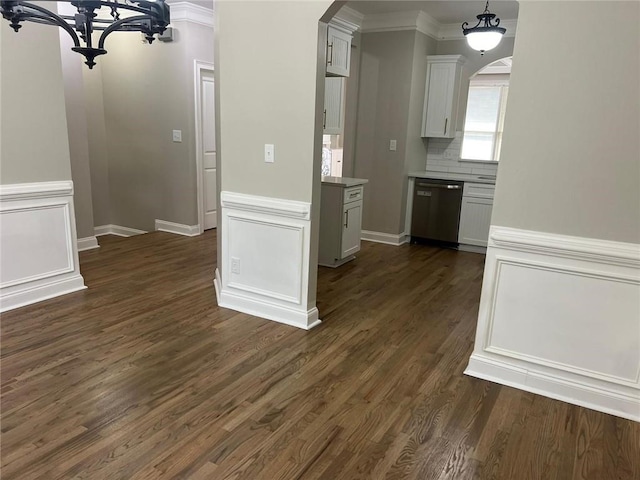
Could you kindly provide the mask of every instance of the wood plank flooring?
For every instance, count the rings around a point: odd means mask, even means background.
[[[323,323],[310,333],[217,307],[212,283],[216,254],[215,230],[199,237],[189,238],[158,232],[130,238],[100,237],[101,249],[81,253],[81,270],[89,289],[1,315],[1,479],[242,479],[255,480],[414,479],[599,480],[640,478],[640,424],[462,375],[473,344],[484,256],[424,246],[393,247],[365,242],[357,260],[335,270],[320,268],[318,302]]]

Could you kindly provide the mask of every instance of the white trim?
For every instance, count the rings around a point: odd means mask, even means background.
[[[361,232],[361,240],[366,241],[391,245],[395,246],[399,246],[410,242],[410,236],[405,232],[398,234],[391,234],[379,232],[363,230]]]
[[[123,237],[129,237],[142,234],[149,233],[145,231],[127,227],[117,225],[109,224],[107,225],[97,226],[94,228],[95,236],[109,235],[113,235]]]
[[[486,247],[479,246],[466,244],[459,244],[458,249],[460,251],[467,252],[471,253],[486,254]]]
[[[266,197],[262,197],[224,191],[221,194],[221,207],[249,212],[261,213],[304,220],[310,220],[310,203]]]
[[[90,237],[86,237],[77,239],[77,248],[79,252],[93,249],[100,248],[96,237],[92,236]]]
[[[170,4],[171,26],[175,22],[184,21],[214,28],[214,11],[204,7],[199,6],[189,2],[177,2]]]
[[[2,251],[2,260],[0,264],[0,311],[6,311],[85,288],[83,277],[80,275],[73,198],[73,181],[57,181],[36,183],[0,185],[0,243]]]
[[[339,16],[335,16],[329,21],[329,25],[333,27],[338,30],[351,35],[359,29],[359,25],[351,22],[343,18],[337,17]]]
[[[155,230],[158,231],[167,232],[190,237],[197,236],[201,234],[201,227],[199,224],[191,226],[187,225],[155,219]]]
[[[337,21],[341,22],[346,23],[352,27],[353,31],[358,30],[362,25],[364,19],[364,15],[350,7],[345,5],[338,12],[334,17],[330,23]]]
[[[0,201],[21,200],[43,198],[73,195],[73,181],[54,181],[52,182],[27,183],[21,184],[12,184],[0,185]]]
[[[503,249],[529,252],[579,260],[624,266],[634,268],[640,267],[640,245],[604,240],[552,234],[542,232],[528,231],[504,227],[492,226],[490,236],[490,244]]]
[[[640,329],[638,319],[640,292],[640,245],[493,226],[490,230],[475,345],[466,373],[475,376],[640,422]]]
[[[204,233],[204,210],[203,205],[204,201],[203,182],[204,178],[201,142],[201,78],[203,70],[208,70],[214,73],[214,64],[198,60],[194,60],[194,98],[195,104],[194,108],[195,114],[195,139],[197,183],[196,187],[197,197],[197,206],[199,226],[199,234]]]
[[[244,295],[239,292],[226,289],[221,289],[222,283],[219,270],[216,268],[214,283],[217,302],[220,307],[227,308],[258,317],[263,318],[306,330],[310,330],[321,323],[318,317],[318,309],[315,307],[305,312],[278,304],[269,302],[263,299],[259,299],[251,295]]]
[[[464,372],[467,375],[537,394],[635,421],[640,422],[640,396],[622,394],[605,389],[597,388],[578,382],[572,381],[548,372],[537,372],[515,366],[510,363],[480,355],[472,354],[468,366]]]
[[[366,33],[395,31],[412,30],[416,30],[437,40],[461,40],[465,38],[460,23],[450,24],[442,24],[432,17],[423,11],[403,11],[401,12],[393,12],[381,14],[375,14],[365,15],[361,23],[361,32]],[[502,20],[500,26],[504,26],[507,30],[504,36],[509,37],[515,36],[517,28],[517,20],[513,19]]]

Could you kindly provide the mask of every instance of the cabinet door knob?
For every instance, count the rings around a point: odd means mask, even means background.
[[[444,130],[444,134],[446,135],[447,129],[448,118],[445,118]]]
[[[323,114],[323,129],[326,129],[326,116],[327,112],[326,109],[324,109]]]
[[[332,65],[333,49],[333,43],[329,44],[327,44],[327,49],[330,49],[330,55],[328,55],[327,64],[327,65],[331,66]]]
[[[345,213],[346,219],[345,218],[345,223],[344,227],[347,228],[348,228],[348,221],[349,213],[348,209]]]

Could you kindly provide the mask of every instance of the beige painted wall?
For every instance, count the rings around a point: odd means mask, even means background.
[[[66,180],[71,180],[71,172],[63,87],[63,82],[58,32],[57,28],[29,23],[23,26],[19,33],[15,33],[3,19],[0,23],[1,47],[0,54],[1,98],[2,118],[0,140],[0,183],[5,184]]]
[[[72,177],[74,185],[74,204],[77,238],[94,237],[94,226],[89,155],[88,131],[86,118],[84,86],[82,69],[87,67],[83,64],[84,57],[70,50],[74,45],[69,35],[63,29],[58,29],[60,41],[64,86],[64,91]],[[59,13],[72,14],[77,11],[68,4],[60,4]],[[66,6],[68,10],[61,10]]]
[[[84,83],[85,103],[90,166],[92,202],[93,206],[94,226],[111,225],[108,153],[103,95],[102,72],[101,64],[99,61],[91,71],[87,68],[82,69]]]
[[[195,139],[194,124],[195,113],[193,95],[194,59],[213,63],[213,29],[185,22],[174,22],[174,41],[169,43],[155,42],[151,45],[142,44],[139,34],[114,34],[106,41],[107,55],[100,58],[104,99],[104,111],[108,155],[109,223],[146,230],[153,230],[155,219],[190,225],[197,224]],[[182,131],[182,144],[171,141],[173,129]]]
[[[426,66],[426,54],[435,53],[436,41],[417,31],[398,31],[394,32],[363,33],[361,37],[361,59],[356,136],[354,176],[370,180],[365,189],[363,221],[363,230],[395,234],[404,232],[404,213],[406,206],[407,172],[426,163],[426,150],[420,135]],[[389,142],[392,138],[398,142],[396,152],[389,151]]]
[[[640,243],[640,93],[640,36],[638,30],[640,2],[554,2],[552,16],[547,3],[523,1],[520,5],[520,16],[505,124],[505,130],[492,221],[493,225],[593,238]],[[579,26],[567,34],[567,25]]]
[[[312,198],[314,154],[322,148],[316,141],[316,106],[317,56],[312,54],[318,50],[318,21],[333,2],[323,1],[288,2],[284,1],[262,2],[220,2],[216,6],[219,23],[219,60],[220,118],[220,157],[223,167],[221,178],[221,190],[310,202]],[[275,144],[275,162],[271,164],[264,163],[264,144]]]

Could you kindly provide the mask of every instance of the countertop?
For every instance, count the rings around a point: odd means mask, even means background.
[[[322,183],[326,185],[331,185],[340,187],[345,188],[361,185],[368,183],[368,179],[363,179],[344,177],[322,176]]]
[[[482,178],[491,176],[487,175],[462,174],[454,173],[422,171],[421,171],[411,172],[407,176],[414,178],[427,178],[443,180],[461,181],[468,182],[490,184],[494,185],[496,181],[496,177],[490,178]]]

